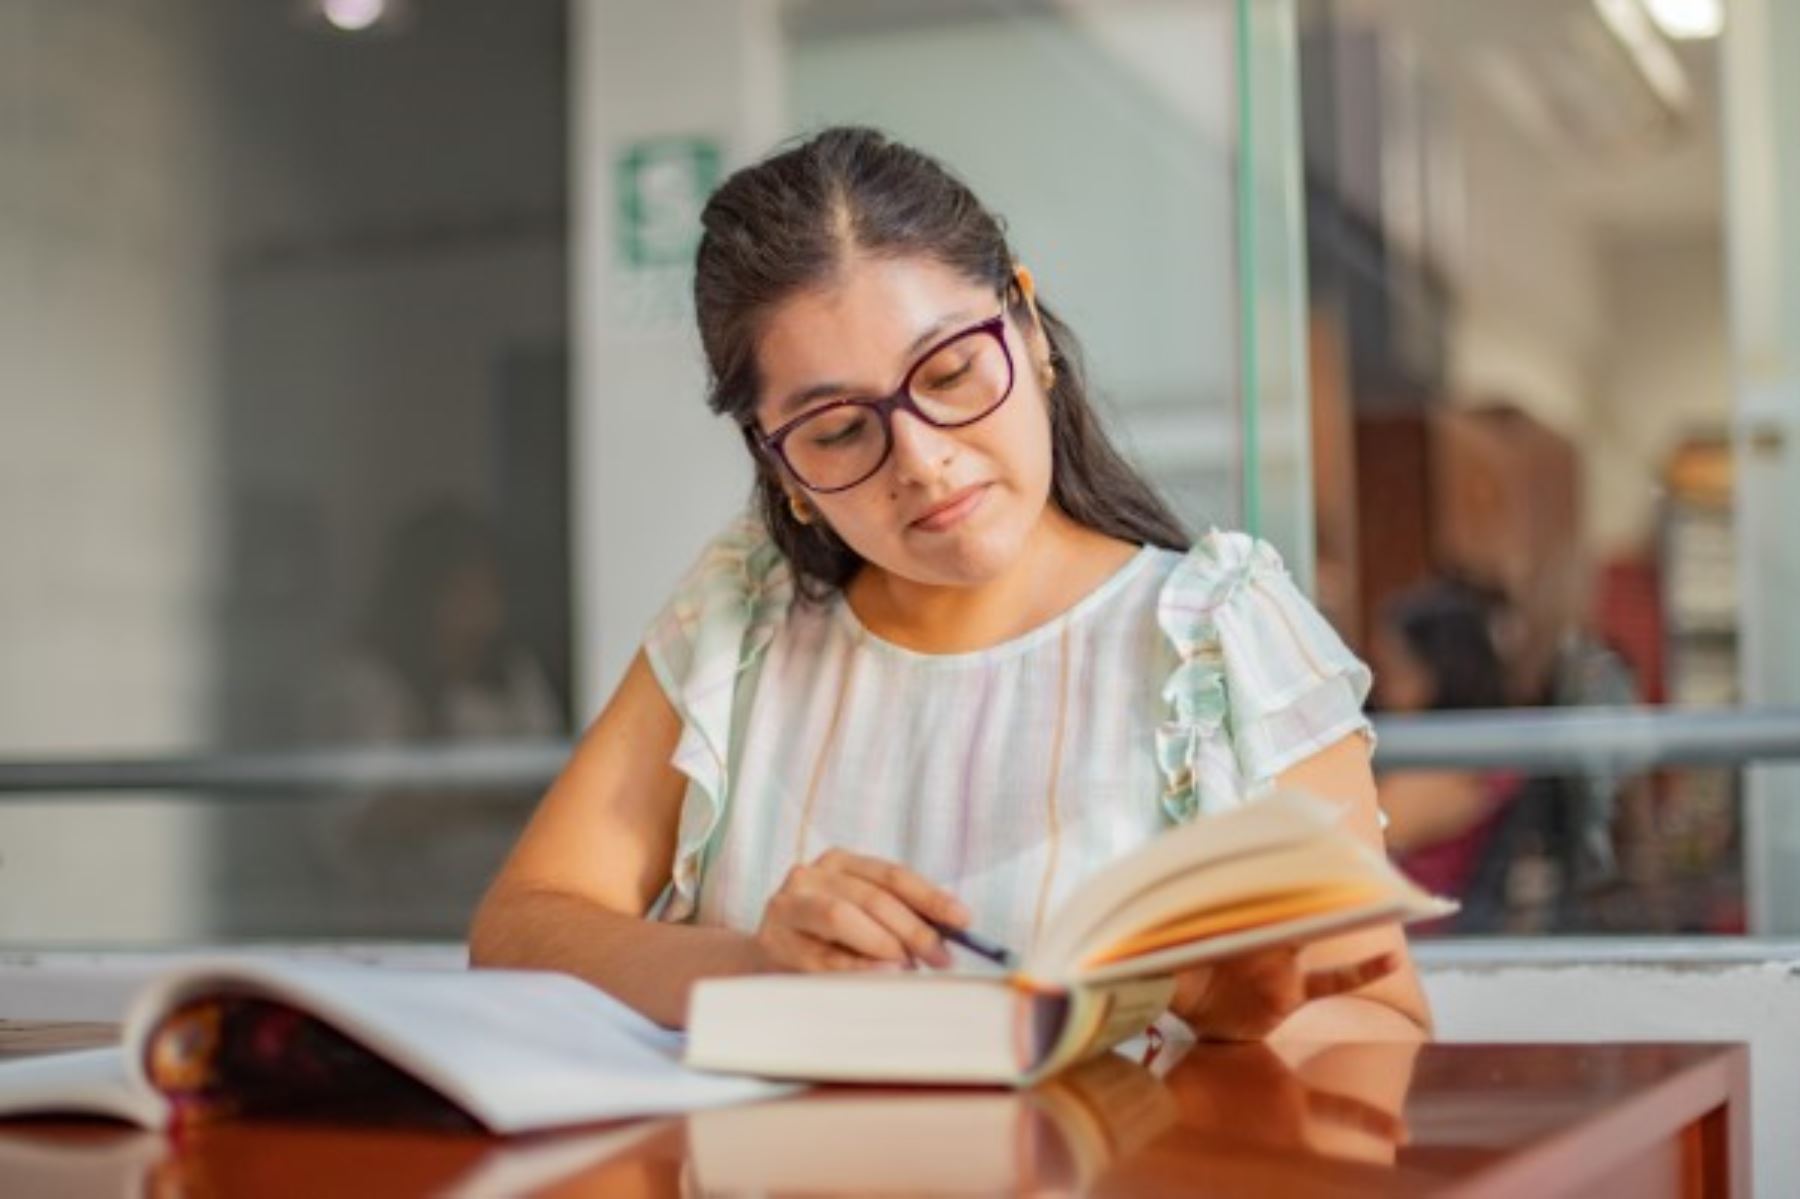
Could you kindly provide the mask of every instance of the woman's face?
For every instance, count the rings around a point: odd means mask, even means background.
[[[1385,622],[1376,630],[1371,647],[1371,664],[1374,676],[1373,690],[1376,703],[1381,710],[1400,713],[1426,711],[1433,707],[1436,685],[1430,668],[1411,648],[1404,637]]]
[[[1013,562],[1047,509],[1052,462],[1047,402],[1038,378],[1048,350],[1035,327],[1023,333],[1009,314],[1004,335],[1014,365],[1012,391],[998,409],[970,426],[939,429],[902,410],[892,414],[892,452],[874,476],[847,490],[831,493],[806,492],[784,469],[781,482],[866,561],[906,579],[932,585],[972,586],[993,578]],[[881,397],[894,391],[920,354],[951,334],[997,315],[1003,300],[989,289],[928,258],[885,259],[858,255],[827,285],[797,294],[771,312],[757,350],[763,389],[756,412],[757,426],[766,433],[836,399]]]

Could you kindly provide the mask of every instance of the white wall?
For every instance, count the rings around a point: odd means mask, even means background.
[[[202,87],[204,15],[195,1],[142,7],[15,0],[0,12],[0,301],[0,757],[165,750],[192,745],[208,728],[214,668],[205,603],[214,569],[216,239],[212,235],[210,109]],[[0,940],[88,937],[101,927],[129,937],[189,924],[194,916],[197,812],[123,796],[100,806],[0,802]]]
[[[1724,432],[1731,410],[1729,349],[1722,239],[1717,231],[1621,241],[1604,249],[1605,289],[1611,334],[1593,411],[1591,440],[1585,445],[1590,539],[1597,552],[1640,550],[1652,540],[1663,466],[1684,435]]]
[[[578,0],[572,5],[574,325],[572,457],[578,720],[587,720],[603,704],[679,576],[748,496],[751,474],[741,440],[729,423],[706,409],[704,362],[693,326],[686,270],[632,271],[615,252],[615,159],[629,142],[658,136],[703,136],[720,142],[727,172],[763,154],[779,135],[781,42],[773,0]]]
[[[1558,191],[1543,154],[1521,138],[1467,81],[1452,89],[1455,132],[1463,175],[1458,191],[1465,205],[1460,226],[1464,242],[1451,257],[1451,282],[1458,292],[1458,308],[1451,341],[1450,383],[1458,398],[1481,400],[1503,398],[1516,402],[1553,427],[1578,438],[1586,433],[1608,319],[1600,248],[1577,205]]]
[[[1585,470],[1584,514],[1589,548],[1598,555],[1642,550],[1653,534],[1661,471],[1670,450],[1689,431],[1724,428],[1730,409],[1726,298],[1721,231],[1691,215],[1609,233],[1590,210],[1558,183],[1553,154],[1527,140],[1479,89],[1464,81],[1451,88],[1461,179],[1463,241],[1450,263],[1457,304],[1451,339],[1450,379],[1455,401],[1512,400],[1577,443]]]

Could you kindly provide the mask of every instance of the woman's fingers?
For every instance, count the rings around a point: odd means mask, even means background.
[[[895,970],[901,968],[902,963],[896,960],[877,960],[844,948],[830,940],[824,940],[801,933],[794,933],[795,948],[803,970],[810,972],[853,972],[873,970]]]
[[[821,868],[851,875],[891,893],[924,918],[962,927],[967,924],[970,915],[966,907],[953,896],[907,868],[896,863],[833,849],[821,856],[816,864]]]
[[[780,969],[806,973],[849,972],[900,968],[900,963],[892,961],[876,961],[828,941],[819,939],[790,926],[778,926],[767,932],[766,939],[772,952],[772,959]]]
[[[1305,999],[1312,1000],[1354,991],[1398,970],[1400,963],[1399,955],[1390,951],[1350,964],[1306,972],[1304,980]]]
[[[828,884],[823,888],[796,896],[789,905],[788,922],[796,931],[870,959],[904,963],[909,956],[905,943],[855,901]]]
[[[946,968],[952,964],[952,960],[939,935],[913,908],[892,893],[860,877],[848,873],[835,879],[833,885],[877,921],[904,946],[909,955],[920,959],[935,967]]]
[[[1399,969],[1400,955],[1389,951],[1352,963],[1311,970],[1303,969],[1298,946],[1280,946],[1227,958],[1179,979],[1173,1009],[1190,1023],[1199,1036],[1223,1040],[1259,1039],[1267,1035],[1307,1002],[1355,991]]]
[[[810,864],[795,866],[766,906],[759,937],[776,963],[791,970],[833,970],[907,966],[917,959],[946,968],[953,962],[933,922],[962,926],[969,914],[959,901],[911,871],[894,863],[831,849]]]

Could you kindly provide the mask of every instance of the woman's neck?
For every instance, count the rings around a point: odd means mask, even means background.
[[[972,652],[1005,642],[1059,617],[1123,567],[1139,547],[1076,523],[1049,506],[1015,561],[1001,575],[975,586],[934,585],[903,578],[873,565],[865,567],[846,588],[846,599],[862,625],[880,638],[917,652],[940,654]]]

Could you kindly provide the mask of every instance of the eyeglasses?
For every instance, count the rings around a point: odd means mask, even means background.
[[[805,488],[822,493],[845,491],[872,477],[886,463],[893,446],[892,423],[896,410],[904,411],[937,428],[960,428],[976,423],[996,411],[1010,395],[1014,379],[1013,361],[1005,337],[1005,312],[955,333],[926,351],[906,373],[899,388],[886,397],[839,400],[806,413],[759,439],[764,450],[777,457]]]

